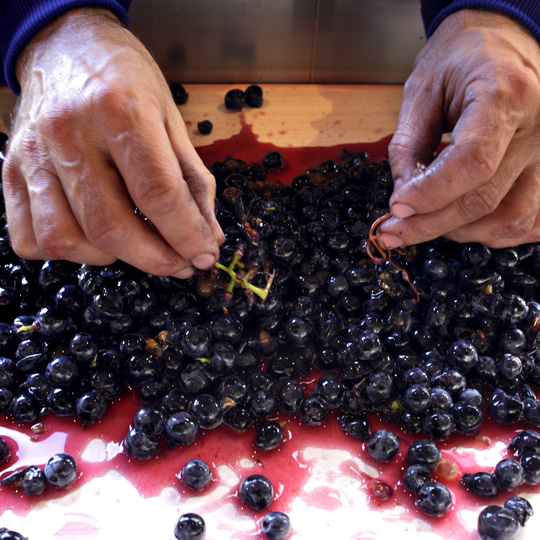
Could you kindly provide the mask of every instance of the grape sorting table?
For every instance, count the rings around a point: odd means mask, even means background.
[[[262,108],[254,109],[247,107],[240,113],[228,111],[224,105],[224,95],[231,88],[246,88],[247,84],[185,84],[189,101],[179,107],[193,144],[208,158],[208,148],[217,144],[233,156],[246,149],[226,141],[249,141],[284,148],[329,147],[386,140],[395,131],[403,88],[398,85],[320,85],[262,84],[265,99]],[[41,540],[61,538],[96,538],[141,537],[171,538],[175,514],[197,510],[197,498],[192,499],[178,485],[157,490],[160,478],[158,467],[151,469],[156,476],[156,487],[143,480],[134,471],[140,464],[124,464],[126,470],[132,474],[136,484],[145,486],[145,496],[141,497],[133,485],[122,476],[116,475],[115,458],[121,450],[118,443],[121,430],[114,432],[109,424],[110,431],[100,439],[100,426],[90,428],[97,438],[83,452],[89,476],[94,476],[91,466],[108,462],[111,470],[102,477],[97,475],[85,486],[64,497],[24,506],[24,513],[30,512],[31,521],[15,514],[0,502],[0,525],[20,530],[34,540],[36,531]],[[469,540],[476,538],[474,530],[477,511],[457,518],[465,528],[455,529],[456,521],[433,527],[420,516],[405,515],[402,507],[383,506],[380,513],[376,506],[367,505],[350,478],[354,477],[365,484],[377,471],[329,443],[323,449],[315,446],[306,453],[292,456],[299,467],[310,471],[311,477],[304,482],[309,494],[301,501],[291,503],[294,532],[290,539],[323,538],[322,534],[347,539],[389,538],[396,533],[410,539],[434,540],[438,538]],[[218,472],[223,485],[205,496],[204,503],[208,510],[209,524],[214,527],[213,518],[219,521],[219,534],[208,527],[208,538],[224,539],[255,538],[252,519],[234,509],[230,501],[237,482],[232,470],[223,467]],[[5,88],[0,93],[0,130],[7,131],[16,98]],[[519,538],[534,538],[539,521],[536,515],[520,534]],[[204,136],[198,132],[197,123],[208,119],[214,124],[212,133]],[[500,443],[489,458],[487,451],[474,463],[493,463],[501,450]],[[50,448],[57,450],[65,440],[64,433],[59,433],[57,438],[50,437]],[[0,436],[14,427],[0,418]],[[139,406],[128,398],[122,406],[133,412]],[[223,450],[233,443],[225,436],[220,443]],[[248,129],[251,138],[234,138]],[[474,462],[463,449],[463,462]],[[287,487],[279,484],[280,497]],[[240,463],[248,469],[258,464],[253,464]],[[479,508],[490,502],[479,501]],[[216,155],[216,160],[222,160],[225,155]],[[322,498],[326,505],[317,507]],[[24,447],[24,433],[19,438]],[[319,434],[324,435],[323,428],[317,429]],[[335,431],[325,433],[330,438]],[[44,444],[41,451],[49,452]]]

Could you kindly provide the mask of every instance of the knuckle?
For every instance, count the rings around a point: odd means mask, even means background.
[[[390,142],[388,146],[388,152],[390,156],[394,156],[403,150],[407,151],[409,146],[405,143],[406,139],[403,134],[396,131]]]
[[[205,187],[208,190],[215,192],[216,188],[216,181],[214,176],[208,171],[201,176],[201,182]]]
[[[500,224],[501,236],[505,238],[520,238],[526,236],[533,230],[535,222],[535,215],[529,213],[521,215],[517,214],[507,219],[502,220]]]
[[[501,76],[496,79],[497,83],[488,85],[492,90],[492,96],[497,100],[503,103],[514,103],[519,102],[530,92],[532,85],[532,80],[528,72],[529,70],[524,69],[522,65],[516,65],[513,63],[503,63],[499,68]]]
[[[403,93],[404,97],[408,97],[410,95],[416,96],[420,90],[424,92],[424,93],[428,93],[430,90],[430,84],[427,83],[431,82],[425,78],[421,72],[423,72],[422,64],[418,61],[419,59],[417,58],[414,64],[412,73],[405,82],[403,86]]]
[[[140,207],[144,208],[147,213],[159,212],[161,216],[168,214],[177,208],[177,200],[175,190],[175,185],[171,178],[163,175],[146,178],[136,183],[134,187],[134,199]]]
[[[62,105],[51,109],[38,120],[36,127],[38,131],[48,138],[52,139],[60,143],[72,141],[73,128],[76,114],[72,106],[66,105]]]
[[[49,259],[62,259],[69,260],[71,254],[74,250],[76,243],[70,235],[56,226],[51,226],[47,227],[42,227],[37,236],[37,245],[42,254],[43,254]]]
[[[87,100],[87,109],[92,114],[96,116],[100,122],[110,126],[115,126],[117,130],[126,125],[135,125],[140,126],[144,125],[145,111],[156,109],[159,110],[159,103],[156,96],[149,92],[145,91],[134,92],[133,88],[129,85],[116,82],[115,84],[101,87],[92,91]]]
[[[480,188],[467,193],[462,197],[462,203],[459,207],[463,217],[467,220],[474,220],[489,215],[498,207],[499,201],[496,193],[494,189],[490,187],[486,188]]]
[[[12,234],[9,230],[9,236],[10,244],[12,249],[16,255],[23,259],[28,259],[33,260],[42,259],[44,254],[40,251],[38,246],[37,246],[36,242],[32,241],[25,240],[23,236],[21,235]]]
[[[503,103],[507,103],[511,97],[510,86],[500,76],[486,81],[482,81],[482,90],[483,98],[490,101],[493,104],[501,106]]]
[[[388,146],[388,152],[394,154],[400,152],[405,152],[412,153],[421,145],[421,141],[414,137],[410,130],[405,126],[397,128]]]
[[[215,194],[215,181],[214,177],[210,174],[206,175],[205,175],[194,178],[186,178],[186,182],[188,185],[191,194],[197,199],[206,199]]]
[[[105,85],[93,91],[90,95],[88,101],[88,105],[91,110],[99,111],[103,111],[105,114],[118,111],[125,111],[129,109],[130,101],[128,94],[125,89],[117,84],[112,85]]]
[[[86,237],[91,244],[105,251],[110,252],[112,247],[113,248],[123,242],[125,242],[128,237],[127,231],[125,231],[121,224],[117,223],[112,219],[109,219],[102,214],[89,219],[86,227],[84,227]]]
[[[17,175],[15,174],[22,169],[27,168],[28,162],[33,162],[37,159],[40,159],[42,154],[39,141],[39,136],[35,129],[31,128],[23,132],[19,132],[10,137],[7,147],[7,151],[5,160],[2,166],[2,177],[9,180]]]
[[[466,142],[467,153],[462,156],[462,163],[466,176],[476,181],[486,181],[493,177],[497,168],[497,160],[495,155],[495,150],[491,143],[483,137],[478,137],[474,140]]]
[[[10,153],[5,160],[2,165],[1,170],[2,183],[6,185],[15,182],[16,174],[17,169],[18,171],[18,165],[12,154]]]
[[[388,154],[392,170],[411,165],[416,167],[413,175],[417,174],[419,164],[426,165],[432,162],[434,158],[434,151],[432,147],[418,136],[417,128],[413,128],[409,125],[403,125],[397,129],[388,146]]]

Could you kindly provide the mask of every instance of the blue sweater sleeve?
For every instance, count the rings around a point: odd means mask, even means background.
[[[515,20],[531,32],[536,39],[540,42],[540,2],[537,0],[421,0],[422,8],[422,15],[427,37],[431,36],[443,20],[450,14],[463,9],[478,9],[498,12],[506,15]]]
[[[132,0],[0,0],[0,59],[1,63],[0,78],[0,85],[7,85],[16,93],[20,92],[20,88],[15,75],[15,63],[18,55],[31,38],[41,29],[57,17],[73,9],[83,7],[95,7],[106,8],[115,14],[124,24],[128,24],[127,11]]]

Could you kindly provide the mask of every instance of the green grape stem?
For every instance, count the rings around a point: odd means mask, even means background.
[[[247,273],[236,273],[235,268],[240,261],[243,254],[243,249],[239,248],[235,253],[229,265],[226,266],[219,262],[215,262],[214,266],[218,269],[223,271],[229,275],[231,279],[227,288],[227,292],[232,292],[234,286],[238,285],[245,289],[250,291],[260,297],[264,302],[267,297],[274,278],[274,273],[267,274],[267,282],[265,287],[259,287],[252,284],[249,280],[254,275],[257,273],[250,269]]]

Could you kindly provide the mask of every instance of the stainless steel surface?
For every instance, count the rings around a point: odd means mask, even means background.
[[[164,0],[134,1],[130,13],[133,29],[151,50],[169,80],[188,82],[289,81],[295,80],[305,82],[310,78],[313,23],[317,0]]]
[[[134,0],[130,12],[133,29],[151,50],[168,79],[183,82],[264,82],[401,83],[405,81],[417,53],[424,43],[424,32],[421,21],[419,0]]]
[[[425,36],[420,13],[420,0],[321,0],[316,35],[316,48],[314,54],[312,79],[317,82],[374,83],[404,83],[409,74],[415,57],[425,42]]]

